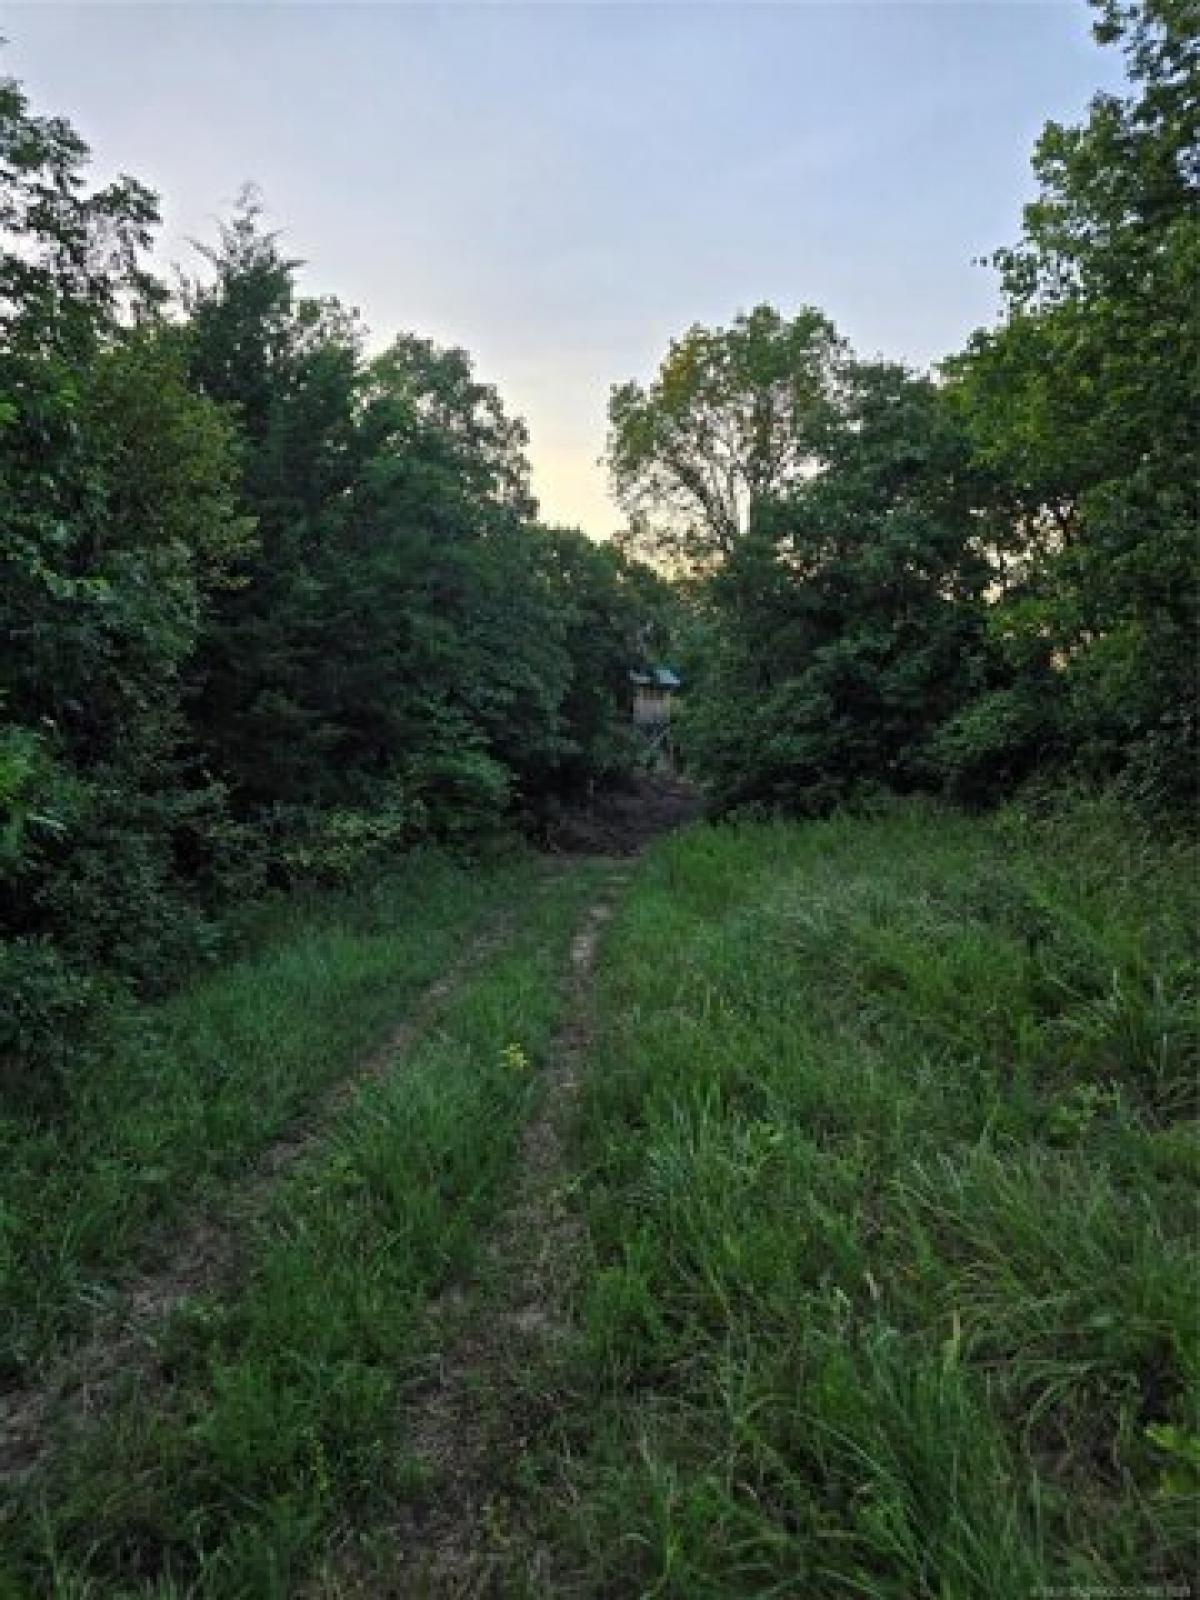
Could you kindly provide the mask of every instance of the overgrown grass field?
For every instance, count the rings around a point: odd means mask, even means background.
[[[662,845],[648,862],[606,946],[598,1040],[578,1149],[591,1254],[580,1270],[579,1337],[560,1375],[554,1441],[523,1474],[535,1535],[562,1554],[552,1593],[740,1600],[748,1596],[1028,1600],[1051,1585],[1147,1585],[1146,1592],[1192,1593],[1200,1446],[1197,1412],[1195,861],[1192,852],[1142,838],[1099,804],[1040,822],[1014,809],[986,822],[919,807],[875,820],[695,830]]]
[[[295,895],[253,910],[242,937],[244,954],[131,1018],[121,1043],[68,1080],[67,1103],[0,1117],[0,1378],[13,1381],[34,1374],[110,1300],[123,1273],[153,1250],[154,1240],[221,1192],[400,1019],[422,990],[443,971],[480,920],[526,892],[536,873],[532,857],[515,855],[472,870],[432,851],[355,892]]]
[[[429,1295],[470,1262],[484,1240],[543,1055],[558,1018],[569,934],[595,879],[590,868],[529,881],[527,866],[508,940],[466,978],[396,1070],[370,1083],[336,1123],[327,1142],[282,1183],[244,1242],[249,1275],[236,1293],[195,1298],[158,1334],[159,1359],[125,1383],[97,1422],[62,1416],[53,1463],[12,1495],[1,1526],[10,1566],[0,1566],[0,1593],[87,1596],[114,1594],[292,1596],[320,1555],[420,1488],[425,1467],[405,1454],[402,1398],[431,1361],[422,1314]],[[495,894],[499,874],[475,894]],[[461,917],[479,901],[466,893]]]
[[[365,1084],[241,1226],[238,1274],[165,1317],[92,1417],[59,1409],[47,1458],[9,1491],[0,1526],[0,1595],[221,1600],[410,1593],[412,1541],[446,1464],[419,1458],[412,1407],[441,1360],[435,1298],[452,1283],[482,1335],[503,1321],[505,1261],[487,1252],[519,1174],[521,1131],[561,1028],[587,1060],[568,1107],[563,1202],[578,1220],[556,1265],[567,1321],[514,1367],[466,1375],[483,1415],[516,1408],[524,1447],[487,1460],[477,1594],[694,1600],[1015,1600],[1066,1591],[1191,1593],[1200,1464],[1198,1387],[1195,853],[1095,802],[1041,817],[1013,808],[985,820],[917,805],[822,823],[693,828],[659,844],[641,862],[602,937],[595,992],[564,989],[572,935],[597,893],[619,887],[610,864],[577,862],[550,872],[521,857],[472,873],[433,857],[368,893],[280,906],[240,959],[164,1004],[131,1052],[94,1069],[59,1125],[9,1124],[9,1369],[37,1373],[39,1343],[66,1348],[94,1304],[204,1203],[220,1213],[248,1164],[360,1058],[501,907],[506,924],[413,1041],[401,1067]]]

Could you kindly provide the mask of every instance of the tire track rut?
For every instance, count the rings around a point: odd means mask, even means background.
[[[434,1341],[441,1351],[434,1370],[411,1395],[403,1416],[404,1444],[432,1479],[431,1491],[417,1503],[399,1508],[390,1527],[373,1541],[374,1560],[352,1546],[330,1553],[322,1573],[304,1592],[313,1600],[474,1600],[500,1594],[493,1526],[506,1477],[528,1441],[529,1420],[513,1402],[513,1374],[546,1365],[570,1327],[567,1297],[582,1230],[569,1204],[570,1171],[566,1143],[591,1038],[591,993],[598,943],[629,870],[622,864],[609,878],[585,913],[571,945],[565,1014],[540,1080],[538,1101],[523,1128],[513,1200],[499,1218],[476,1282],[444,1292],[429,1309]]]
[[[248,1176],[222,1196],[220,1210],[201,1212],[177,1237],[154,1240],[154,1254],[169,1254],[169,1264],[129,1280],[120,1288],[118,1306],[101,1314],[89,1337],[39,1381],[0,1395],[0,1486],[28,1476],[53,1452],[53,1419],[68,1409],[73,1423],[82,1423],[102,1412],[116,1385],[131,1375],[151,1377],[158,1361],[156,1334],[171,1314],[196,1297],[226,1287],[238,1279],[244,1264],[243,1244],[247,1231],[264,1213],[281,1179],[324,1143],[334,1122],[364,1086],[399,1067],[414,1043],[468,976],[503,943],[512,926],[511,914],[493,917],[445,972],[421,993],[407,1018],[329,1090],[304,1119],[261,1152]]]

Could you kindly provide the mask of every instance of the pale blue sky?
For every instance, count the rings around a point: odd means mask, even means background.
[[[308,261],[304,285],[360,307],[378,343],[405,328],[465,346],[531,429],[535,482],[546,515],[604,535],[619,523],[598,465],[609,385],[652,372],[670,337],[694,321],[722,322],[756,302],[820,305],[860,350],[924,364],[949,352],[997,310],[994,276],[971,260],[1016,237],[1032,142],[1046,118],[1078,119],[1094,89],[1119,82],[1119,60],[1093,45],[1084,1],[967,3],[609,4],[588,5],[12,4],[0,7],[7,70],[26,81],[39,110],[65,113],[93,145],[100,173],[128,170],[162,191],[167,259],[187,259],[186,237],[208,234],[245,179],[259,184],[292,252]]]

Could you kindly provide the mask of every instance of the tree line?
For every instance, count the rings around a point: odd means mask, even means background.
[[[1128,93],[1098,95],[1083,126],[1047,125],[1033,156],[1038,189],[1017,244],[996,254],[1005,314],[931,376],[856,357],[821,311],[808,307],[790,319],[763,305],[721,329],[694,327],[673,344],[651,384],[621,384],[611,395],[609,461],[614,489],[629,514],[628,544],[689,575],[695,614],[684,750],[722,809],[816,813],[880,790],[932,790],[972,804],[996,801],[1030,778],[1118,783],[1143,806],[1180,810],[1196,797],[1197,532],[1200,527],[1200,11],[1193,0],[1106,1],[1097,8],[1096,37],[1125,50]]]
[[[66,121],[37,114],[16,82],[0,86],[0,1077],[53,1089],[128,995],[164,987],[221,944],[225,910],[273,886],[342,882],[425,841],[462,846],[631,769],[627,669],[674,637],[687,678],[681,748],[718,811],[813,814],[887,790],[929,790],[969,804],[992,803],[1031,778],[1119,783],[1144,806],[1178,811],[1194,797],[1200,331],[1200,17],[1194,0],[1100,0],[1096,34],[1126,51],[1128,92],[1097,97],[1081,127],[1047,126],[1033,157],[1038,189],[1017,244],[997,254],[1005,314],[930,376],[856,356],[822,311],[755,308],[723,329],[692,328],[673,344],[652,382],[613,389],[607,461],[628,530],[609,546],[538,521],[523,429],[464,353],[406,333],[375,354],[356,314],[331,297],[311,297],[252,193],[173,285],[147,268],[159,218],[156,197],[134,179],[89,183],[89,150]]]
[[[626,675],[663,614],[665,586],[648,568],[569,529],[542,526],[530,488],[526,433],[464,353],[407,333],[373,356],[357,316],[334,299],[301,294],[298,270],[249,193],[190,275],[169,287],[145,265],[158,221],[157,198],[133,179],[90,186],[88,149],[65,120],[38,115],[15,82],[0,84],[0,986],[0,1063],[26,1090],[58,1083],[124,996],[164,986],[218,945],[223,909],[275,885],[341,882],[426,840],[459,846],[630,766]]]

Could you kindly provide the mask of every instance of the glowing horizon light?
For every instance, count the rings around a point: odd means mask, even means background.
[[[245,180],[256,181],[291,253],[306,262],[301,287],[360,308],[374,348],[407,329],[470,350],[478,372],[529,425],[534,486],[546,518],[604,537],[623,525],[600,466],[610,385],[651,375],[671,338],[693,323],[724,324],[756,303],[820,306],[859,351],[925,365],[956,349],[997,311],[995,277],[975,262],[1018,235],[1033,141],[1047,119],[1079,120],[1093,91],[1120,85],[1120,59],[1091,42],[1086,4],[896,4],[656,5],[10,4],[2,69],[23,81],[39,114],[65,116],[93,147],[97,181],[128,171],[161,192],[165,219],[156,259],[187,263],[189,238],[211,238]]]

